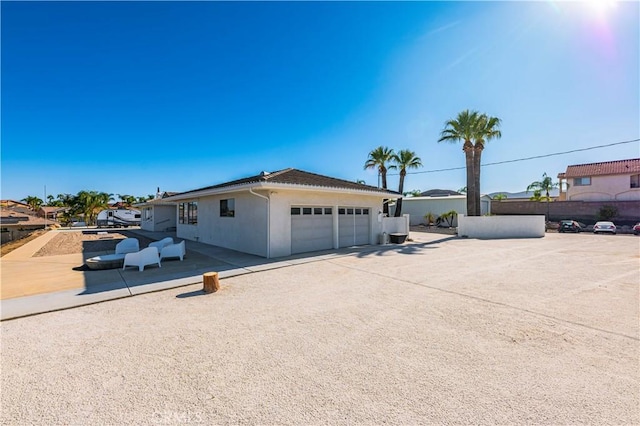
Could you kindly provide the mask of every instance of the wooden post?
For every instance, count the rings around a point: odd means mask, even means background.
[[[204,283],[203,291],[206,293],[210,293],[218,291],[220,289],[220,285],[217,272],[208,272],[203,274],[203,285]]]

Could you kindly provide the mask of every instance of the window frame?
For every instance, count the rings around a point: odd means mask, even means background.
[[[573,179],[573,185],[576,186],[590,186],[592,181],[590,176],[588,177],[577,177]]]
[[[631,189],[635,189],[640,188],[640,174],[633,174],[635,175],[630,175],[630,187]],[[635,177],[635,181],[634,183],[634,179]]]
[[[219,204],[220,212],[219,210],[220,217],[235,217],[235,198],[227,198],[225,199],[221,199],[219,203]]]

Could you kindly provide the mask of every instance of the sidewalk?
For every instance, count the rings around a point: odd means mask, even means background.
[[[234,276],[344,256],[375,251],[407,249],[406,245],[366,246],[297,255],[284,258],[269,259],[185,239],[187,254],[182,262],[178,260],[164,260],[160,268],[150,266],[141,272],[134,268],[93,271],[83,267],[85,259],[97,253],[82,253],[58,256],[32,257],[37,251],[54,237],[58,231],[51,231],[8,254],[0,259],[2,283],[0,320],[4,320],[90,304],[151,292],[200,283],[205,272],[218,272],[221,279]],[[174,234],[148,232],[129,228],[129,232],[155,240],[170,236],[176,238]],[[443,237],[435,234],[434,239]]]

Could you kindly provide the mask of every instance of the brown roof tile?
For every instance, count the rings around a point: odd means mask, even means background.
[[[209,190],[226,188],[240,185],[264,182],[269,183],[300,185],[314,187],[319,187],[343,189],[361,190],[378,192],[382,193],[397,194],[396,192],[382,189],[376,187],[317,174],[291,168],[273,172],[263,172],[257,175],[224,183],[181,193],[179,195]]]
[[[596,176],[607,175],[630,174],[640,173],[640,158],[632,159],[587,164],[573,165],[568,166],[565,175],[566,178]]]

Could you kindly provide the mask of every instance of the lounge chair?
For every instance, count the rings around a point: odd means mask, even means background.
[[[119,242],[116,246],[115,250],[115,254],[119,254],[134,253],[139,251],[139,241],[135,238],[126,238]]]
[[[139,271],[143,271],[146,265],[157,264],[159,268],[161,266],[157,247],[148,247],[136,253],[126,253],[123,266],[123,270],[128,266],[137,266],[139,269]]]
[[[165,258],[179,257],[181,262],[186,253],[185,244],[184,240],[179,243],[168,245],[162,248],[160,255],[161,260]]]
[[[155,247],[157,248],[159,253],[161,252],[164,247],[170,245],[174,243],[173,238],[169,237],[166,237],[161,240],[153,242],[150,243],[148,247]]]

